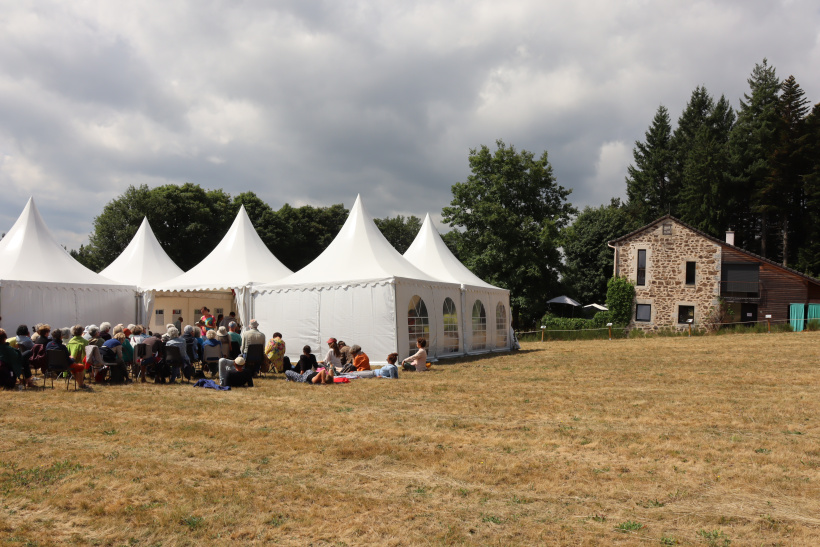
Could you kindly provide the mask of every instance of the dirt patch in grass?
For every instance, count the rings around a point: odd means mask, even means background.
[[[283,382],[281,377],[261,379],[256,388],[223,392],[178,386],[131,385],[98,387],[91,393],[56,390],[0,393],[3,422],[0,462],[0,533],[3,545],[127,545],[278,544],[286,545],[533,544],[816,544],[820,539],[820,427],[820,332],[571,342],[527,343],[521,352],[447,361],[426,374],[403,373],[400,380],[357,380],[348,385],[314,387]]]

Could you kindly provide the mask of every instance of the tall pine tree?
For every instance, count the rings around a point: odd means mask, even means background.
[[[731,213],[738,245],[750,250],[755,251],[768,258],[769,253],[770,225],[775,224],[783,209],[778,181],[774,175],[772,152],[776,146],[780,132],[779,98],[780,84],[773,67],[764,59],[762,64],[756,64],[748,81],[751,92],[743,95],[745,100],[741,100],[737,120],[730,136],[730,149],[732,169],[732,198],[733,206]]]
[[[628,174],[626,178],[628,207],[632,214],[640,223],[645,224],[665,214],[670,213],[674,194],[670,186],[670,173],[672,164],[671,133],[670,117],[667,110],[662,104],[658,109],[646,134],[646,142],[636,142],[633,150],[634,164],[628,167]]]
[[[795,262],[806,229],[805,222],[805,210],[806,204],[804,184],[804,177],[809,170],[810,152],[805,119],[809,111],[809,102],[805,97],[805,93],[792,75],[782,82],[778,111],[781,119],[777,145],[772,153],[773,177],[779,185],[778,198],[781,240],[780,253],[784,265]]]

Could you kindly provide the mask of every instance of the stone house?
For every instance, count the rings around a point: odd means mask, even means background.
[[[635,286],[635,303],[630,327],[651,330],[666,328],[683,329],[691,319],[694,328],[703,328],[715,319],[722,300],[731,312],[727,319],[742,322],[765,321],[768,314],[772,322],[785,322],[794,316],[794,310],[810,305],[808,318],[820,310],[820,280],[816,279],[734,246],[734,234],[728,231],[726,241],[715,238],[667,215],[631,233],[607,243],[614,249],[614,275],[627,277]]]

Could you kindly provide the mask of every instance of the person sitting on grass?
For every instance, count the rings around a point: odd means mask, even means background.
[[[330,384],[334,383],[334,373],[333,368],[322,368],[318,370],[309,370],[300,374],[292,370],[285,371],[286,380],[289,381],[301,383],[318,384]]]
[[[374,371],[374,377],[379,378],[387,378],[398,379],[398,368],[396,364],[398,357],[398,353],[392,353],[387,356],[387,364]]]
[[[300,357],[298,362],[294,370],[300,374],[308,371],[315,370],[319,367],[315,356],[311,352],[311,347],[307,345],[303,347],[303,353]]]
[[[219,384],[226,387],[226,381],[228,373],[236,370],[237,363],[244,368],[245,363],[245,359],[240,356],[235,359],[221,358],[218,363]]]
[[[330,338],[327,342],[329,349],[324,360],[320,363],[328,368],[336,369],[341,367],[341,353],[336,338]]]
[[[64,352],[69,363],[69,369],[75,379],[78,388],[85,389],[91,389],[84,384],[85,370],[85,365],[81,362],[76,362],[70,355],[68,348],[63,344],[62,337],[62,333],[59,329],[55,329],[52,333],[52,340],[46,346],[46,351],[53,350],[59,350]]]
[[[417,340],[417,345],[418,351],[413,355],[403,360],[402,362],[404,370],[423,372],[427,370],[426,364],[427,354],[425,349],[426,345],[426,339],[420,336]]]
[[[369,357],[363,352],[361,346],[356,344],[351,347],[351,355],[353,359],[353,364],[357,372],[372,370],[371,369],[369,361]]]
[[[221,385],[232,387],[243,387],[246,385],[249,387],[253,387],[253,379],[252,370],[245,370],[245,360],[241,356],[234,360],[234,370],[228,370],[226,374],[224,383]]]

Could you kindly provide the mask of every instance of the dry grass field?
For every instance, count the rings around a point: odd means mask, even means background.
[[[802,333],[530,343],[517,353],[454,360],[423,374],[402,373],[400,380],[357,380],[348,385],[320,386],[286,383],[280,377],[261,379],[256,388],[221,392],[182,386],[102,386],[89,393],[58,390],[1,393],[2,437],[0,444],[0,545],[90,545],[540,545],[811,545],[820,543],[820,332]]]

